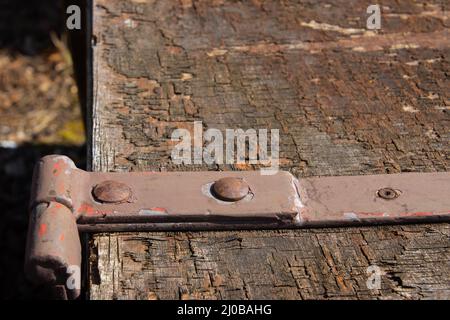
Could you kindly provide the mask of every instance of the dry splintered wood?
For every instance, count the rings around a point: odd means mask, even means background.
[[[178,128],[192,129],[194,121],[202,121],[204,128],[280,129],[280,168],[298,177],[445,171],[449,171],[449,60],[450,46],[448,9],[442,1],[415,3],[405,0],[383,2],[381,31],[366,30],[368,0],[350,4],[345,1],[184,1],[93,0],[95,42],[93,49],[94,100],[92,108],[91,167],[95,171],[192,170],[256,170],[252,165],[174,165],[171,160],[171,132]],[[450,225],[442,224],[298,230],[203,232],[161,232],[98,234],[91,238],[89,250],[89,299],[381,299],[396,298],[407,299],[450,298]],[[378,266],[381,271],[381,289],[367,289],[368,266]]]

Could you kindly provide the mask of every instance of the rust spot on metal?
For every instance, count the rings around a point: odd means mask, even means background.
[[[123,183],[111,180],[110,180],[99,183],[93,189],[92,193],[95,199],[100,202],[109,203],[121,203],[125,202],[130,199],[131,195],[131,188]]]
[[[241,178],[230,177],[226,177],[218,180],[214,183],[212,187],[212,194],[221,200],[234,202],[242,199],[249,193],[250,189],[247,183]]]
[[[385,188],[380,189],[377,191],[377,195],[381,198],[388,200],[391,200],[396,198],[399,197],[400,193],[392,188],[387,187]]]

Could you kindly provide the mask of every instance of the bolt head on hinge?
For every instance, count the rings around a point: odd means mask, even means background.
[[[127,185],[123,183],[115,181],[109,180],[111,181],[104,181],[98,184],[93,188],[92,193],[95,199],[100,202],[109,203],[122,203],[128,201],[131,197],[132,191],[131,193],[131,188]]]
[[[219,199],[224,201],[228,201],[233,202],[238,201],[246,197],[249,193],[250,189],[248,185],[242,178],[227,177],[218,180],[214,183],[212,187],[213,195]]]

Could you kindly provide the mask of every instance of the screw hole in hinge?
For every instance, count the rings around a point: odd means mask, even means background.
[[[387,187],[385,188],[379,189],[377,192],[377,196],[383,199],[387,200],[391,200],[399,197],[401,192],[392,188]]]

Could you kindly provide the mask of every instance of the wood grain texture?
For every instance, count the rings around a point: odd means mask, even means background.
[[[257,170],[255,165],[178,166],[172,163],[170,156],[173,144],[170,140],[171,132],[178,128],[192,129],[194,121],[202,121],[204,128],[280,129],[280,166],[298,177],[326,175],[350,175],[449,170],[449,60],[450,46],[448,8],[442,0],[420,5],[409,1],[382,1],[382,31],[376,32],[365,30],[367,1],[184,1],[95,0],[93,32],[96,40],[93,48],[94,76],[93,130],[90,149],[92,169],[99,171],[158,170]],[[448,224],[360,228],[303,230],[172,233],[108,234],[94,235],[90,247],[90,299],[97,299],[186,299],[191,298],[232,299],[260,298],[277,299],[331,298],[450,298],[450,237]],[[368,290],[366,268],[375,264],[383,270],[381,290]]]

